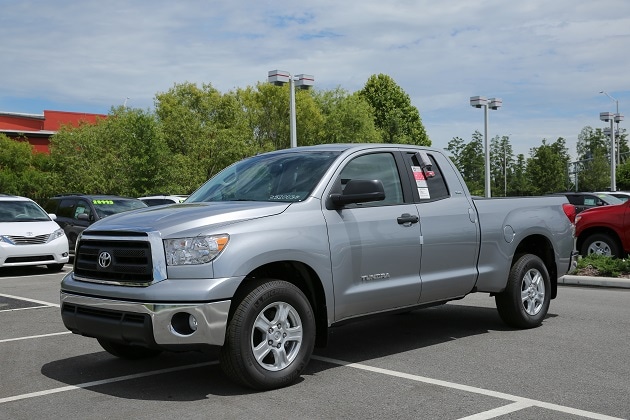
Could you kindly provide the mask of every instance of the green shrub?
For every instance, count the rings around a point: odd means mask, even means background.
[[[630,273],[630,260],[626,259],[619,259],[602,255],[592,254],[588,256],[582,257],[578,260],[577,271],[587,269],[593,269],[597,270],[597,275],[609,277],[617,277],[621,275]]]

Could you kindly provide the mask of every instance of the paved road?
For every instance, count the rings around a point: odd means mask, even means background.
[[[630,342],[630,290],[562,286],[542,327],[525,331],[506,328],[498,318],[492,298],[478,294],[435,308],[376,318],[333,329],[329,348],[318,350],[300,381],[288,388],[258,394],[231,384],[220,371],[215,354],[186,353],[162,355],[153,360],[136,362],[120,361],[103,352],[94,340],[66,333],[59,317],[58,286],[63,273],[47,274],[45,270],[0,271],[0,419],[64,418],[151,419],[185,418],[190,419],[320,419],[343,418],[381,419],[386,418],[433,419],[630,418],[630,367],[628,349]]]

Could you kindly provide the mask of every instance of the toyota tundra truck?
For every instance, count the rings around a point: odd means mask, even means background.
[[[557,280],[575,266],[574,235],[575,208],[560,196],[486,199],[472,197],[457,169],[440,149],[404,145],[332,144],[288,149],[257,155],[229,166],[201,186],[184,203],[146,208],[111,216],[88,227],[77,240],[73,270],[60,283],[61,315],[65,326],[74,333],[97,339],[103,349],[115,356],[130,359],[153,357],[163,351],[186,351],[220,347],[220,364],[226,375],[239,384],[260,390],[282,387],[295,381],[308,363],[315,346],[326,346],[329,329],[341,323],[391,311],[406,311],[442,304],[476,292],[493,296],[501,319],[514,328],[531,328],[541,325],[557,292]]]

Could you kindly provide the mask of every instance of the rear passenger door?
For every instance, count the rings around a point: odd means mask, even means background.
[[[476,210],[471,198],[451,162],[441,153],[427,151],[425,155],[431,162],[430,168],[423,168],[416,154],[410,152],[406,154],[406,164],[413,175],[415,184],[414,195],[419,216],[422,241],[422,252],[420,272],[422,283],[421,303],[428,303],[465,295],[473,289],[478,275],[477,262],[479,251],[480,235]]]

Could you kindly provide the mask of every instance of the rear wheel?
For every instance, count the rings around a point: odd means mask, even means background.
[[[260,390],[279,388],[290,384],[297,379],[310,360],[315,340],[315,322],[313,312],[309,301],[299,288],[288,282],[276,280],[268,280],[253,284],[250,290],[240,302],[234,302],[237,306],[229,322],[225,343],[221,351],[221,366],[226,375],[236,382],[248,387]]]
[[[134,346],[115,342],[103,339],[97,339],[102,348],[109,353],[115,356],[123,359],[134,360],[150,358],[154,357],[160,354],[162,350],[148,348],[139,346]]]
[[[532,328],[540,325],[547,313],[549,307],[551,290],[549,274],[542,260],[536,256],[529,253],[520,257],[513,265],[510,271],[506,288],[502,293],[496,295],[495,299],[499,315],[506,324],[519,328]]]

